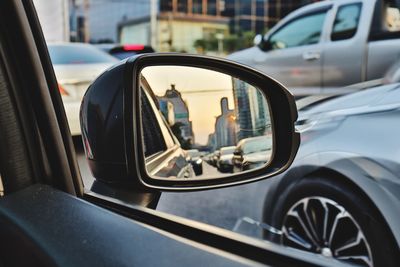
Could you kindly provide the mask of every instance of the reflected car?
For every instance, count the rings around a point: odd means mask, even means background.
[[[221,172],[233,172],[233,153],[236,148],[235,146],[231,146],[227,147],[222,147],[220,150],[220,156],[218,161],[217,162],[217,169]]]
[[[81,134],[79,119],[79,112],[82,99],[85,92],[94,79],[107,69],[119,61],[89,44],[79,43],[58,43],[56,44],[48,44],[48,49],[58,83],[58,88],[62,97],[70,129],[72,135],[76,136]]]
[[[196,175],[200,175],[203,174],[203,165],[202,167],[203,162],[202,157],[202,153],[197,149],[191,149],[186,151],[187,156],[186,158],[187,162],[188,162],[191,164]]]
[[[211,159],[211,165],[215,167],[217,167],[217,163],[219,159],[220,155],[220,150],[217,150],[213,152]]]
[[[296,128],[301,132],[301,145],[293,165],[282,175],[273,180],[264,203],[263,222],[279,230],[281,235],[266,233],[266,238],[291,247],[324,255],[330,255],[334,258],[364,266],[395,266],[399,263],[400,231],[400,125],[398,121],[400,114],[400,83],[377,86],[322,102],[300,110]]]
[[[144,135],[144,152],[146,160],[146,166],[147,172],[151,175],[166,178],[172,177],[181,178],[190,178],[196,176],[196,172],[193,165],[187,158],[187,154],[181,147],[177,139],[160,111],[157,99],[146,80],[143,76],[140,85],[143,93],[141,94],[142,110],[142,120]]]
[[[260,136],[248,138],[243,139],[239,141],[233,154],[233,172],[240,172],[257,168],[261,167],[267,163],[272,151],[272,136],[267,135],[265,136]]]

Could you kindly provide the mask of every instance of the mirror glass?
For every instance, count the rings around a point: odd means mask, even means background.
[[[160,179],[206,179],[223,177],[260,168],[267,165],[273,151],[273,132],[268,102],[262,91],[248,83],[226,74],[211,70],[193,67],[181,66],[150,66],[143,69],[140,76],[143,142],[146,166],[147,171],[150,177]]]

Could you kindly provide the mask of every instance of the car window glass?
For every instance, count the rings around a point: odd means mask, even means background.
[[[80,64],[103,63],[116,63],[117,61],[115,58],[96,48],[92,47],[88,45],[49,45],[48,48],[53,65],[54,64]]]
[[[331,36],[331,40],[335,41],[349,39],[353,37],[356,34],[360,16],[361,10],[361,2],[356,4],[346,5],[339,7],[335,20]]]
[[[386,4],[384,10],[384,14],[383,25],[384,31],[393,32],[399,32],[400,30],[400,10],[398,6]]]
[[[326,10],[325,12],[315,13],[311,15],[301,17],[290,22],[285,26],[277,32],[270,37],[269,41],[271,45],[272,49],[281,49],[293,47],[306,45],[315,44],[319,42],[323,27],[323,25],[326,15]]]

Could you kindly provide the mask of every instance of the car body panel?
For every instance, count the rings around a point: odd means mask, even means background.
[[[302,141],[297,157],[290,170],[275,180],[266,197],[264,218],[273,224],[276,223],[269,213],[275,208],[270,205],[283,197],[281,193],[301,179],[315,175],[336,179],[340,182],[349,183],[364,193],[377,208],[383,216],[398,244],[400,244],[400,214],[399,210],[400,202],[400,142],[397,142],[400,135],[400,125],[397,121],[400,115],[400,89],[399,84],[381,86],[374,88],[329,100],[306,111],[300,113],[299,120],[304,122],[301,135]]]

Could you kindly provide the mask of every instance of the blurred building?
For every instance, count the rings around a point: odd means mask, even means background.
[[[46,0],[34,0],[33,2],[35,6],[46,42],[68,42],[70,39],[70,15],[71,13],[69,8],[72,4],[71,0],[54,0],[50,1]]]
[[[214,150],[223,147],[236,145],[236,123],[235,119],[236,119],[234,111],[229,109],[228,104],[228,99],[225,97],[221,99],[221,114],[216,118],[215,127],[215,131],[214,133],[215,137],[214,143],[215,147]]]
[[[270,134],[271,130],[271,123],[268,105],[265,98],[259,90],[240,80],[233,78],[233,91],[235,108],[236,114],[235,113],[237,126],[236,131],[237,140],[240,141],[241,139],[263,135]]]
[[[71,9],[71,41],[92,42],[94,43],[111,42],[115,43],[119,41],[118,25],[123,22],[131,19],[141,17],[145,14],[150,14],[150,1],[117,0],[119,1],[109,0],[69,0]]]
[[[294,10],[309,3],[320,1],[321,0],[222,0],[207,1],[210,2],[224,2],[224,11],[221,12],[221,15],[231,18],[231,28],[233,32],[251,31],[257,33],[263,33],[268,29],[275,25],[281,19]],[[214,5],[218,5],[217,3],[213,4]]]
[[[67,0],[70,7],[70,17],[71,39],[75,41],[108,42],[155,44],[156,50],[165,51],[184,51],[193,52],[193,42],[198,39],[205,39],[210,35],[221,33],[225,34],[229,31],[235,33],[250,31],[257,33],[262,33],[275,24],[282,18],[292,11],[302,6],[320,0],[157,0],[158,4],[155,8],[155,14],[151,14],[151,1],[116,0]],[[156,19],[156,29],[152,30],[151,21],[152,17]],[[152,42],[152,38],[158,39]]]
[[[164,96],[158,98],[160,105],[161,110],[163,111],[164,116],[169,122],[173,121],[174,124],[178,123],[182,125],[180,127],[181,135],[184,140],[190,140],[193,145],[194,143],[194,136],[192,128],[192,123],[189,119],[189,111],[187,105],[183,99],[180,92],[176,89],[174,84],[171,84],[171,88],[167,90]],[[169,110],[167,116],[164,115],[165,110],[165,106]],[[171,113],[173,113],[174,118],[171,118]]]
[[[151,18],[150,14],[142,16],[141,18],[132,19],[119,24],[120,39],[121,43],[142,43],[148,45],[152,44],[152,38],[156,39],[153,43],[157,51],[168,51],[189,52],[193,53],[197,52],[193,45],[196,40],[202,39],[206,39],[219,33],[225,36],[229,34],[229,18],[223,17],[219,9],[215,9],[214,12],[205,8],[203,1],[200,7],[196,1],[172,1],[160,0],[158,12],[155,17],[156,21],[155,35],[152,35],[151,26]]]

